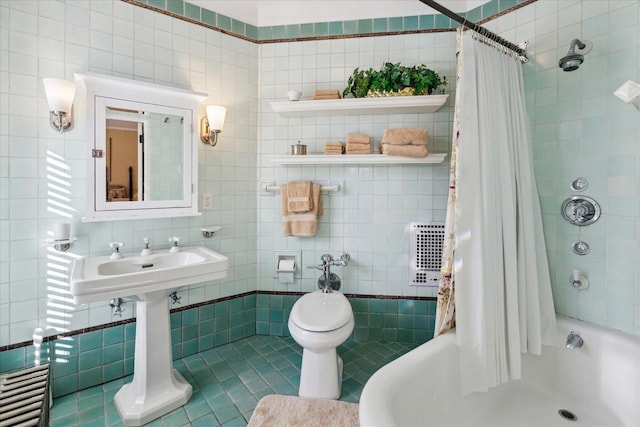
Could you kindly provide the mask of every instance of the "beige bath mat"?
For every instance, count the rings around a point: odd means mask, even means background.
[[[294,396],[278,395],[267,395],[260,400],[253,413],[247,427],[359,427],[358,404],[333,400],[306,398]]]

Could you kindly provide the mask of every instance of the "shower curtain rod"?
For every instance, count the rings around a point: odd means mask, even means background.
[[[436,10],[466,27],[475,31],[485,37],[513,51],[518,54],[523,62],[527,62],[526,50],[504,39],[487,29],[461,16],[439,4],[434,0],[419,0],[424,4]]]

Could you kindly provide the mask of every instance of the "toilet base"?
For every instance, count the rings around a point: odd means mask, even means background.
[[[339,399],[341,392],[341,388],[343,368],[343,361],[334,348],[320,352],[316,352],[305,348],[303,351],[299,391],[299,396],[312,398]]]

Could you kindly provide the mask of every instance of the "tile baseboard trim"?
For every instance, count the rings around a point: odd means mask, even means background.
[[[240,294],[205,301],[171,309],[169,313],[174,313],[188,310],[208,305],[253,295],[271,295],[294,296],[303,296],[306,292],[259,291],[251,291]],[[135,322],[137,318],[131,318],[107,323],[48,336],[43,338],[44,343],[59,339],[110,328]],[[403,300],[426,301],[437,301],[437,297],[413,297],[393,295],[352,294],[346,292],[344,295],[348,298],[377,299],[386,300]],[[33,341],[26,341],[3,346],[0,346],[0,352],[26,347],[33,345]]]

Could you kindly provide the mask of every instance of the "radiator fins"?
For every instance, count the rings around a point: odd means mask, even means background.
[[[0,427],[26,427],[31,426],[44,427],[48,426],[49,418],[49,368],[47,364],[9,373],[0,374]]]

